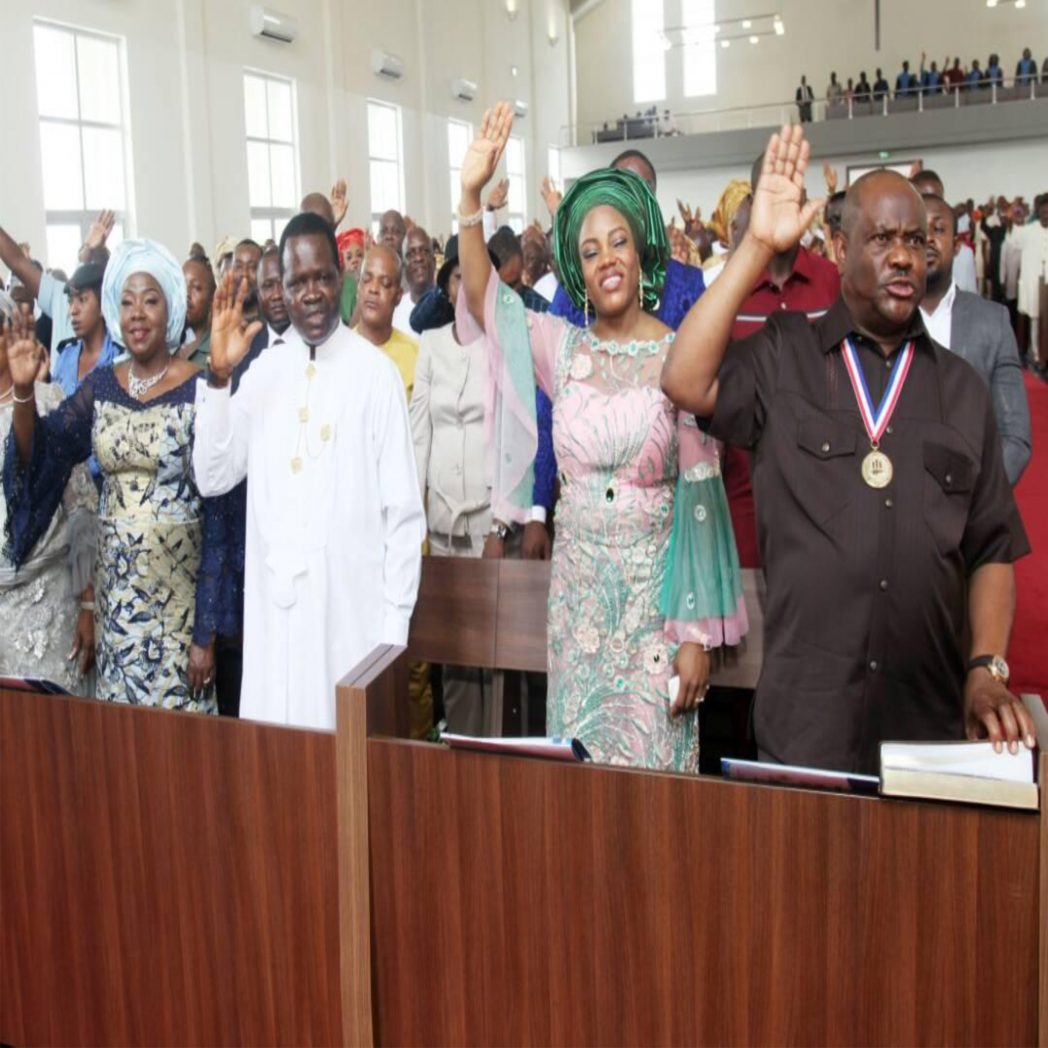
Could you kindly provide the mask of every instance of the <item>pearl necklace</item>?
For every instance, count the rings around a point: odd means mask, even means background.
[[[149,378],[141,379],[135,376],[133,370],[133,365],[129,363],[128,374],[128,392],[132,398],[141,401],[144,395],[161,381],[167,375],[169,364],[159,373]]]

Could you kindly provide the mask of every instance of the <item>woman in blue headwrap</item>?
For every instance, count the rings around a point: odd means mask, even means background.
[[[145,240],[122,242],[109,261],[102,288],[102,307],[109,330],[118,333],[130,359],[91,372],[75,394],[45,416],[38,415],[30,372],[35,369],[40,347],[28,338],[15,343],[7,350],[15,403],[12,430],[5,447],[4,488],[7,503],[6,554],[17,567],[52,520],[72,468],[93,453],[103,473],[95,583],[97,695],[106,700],[214,713],[213,638],[222,540],[214,505],[199,495],[191,473],[195,389],[201,371],[173,354],[184,327],[186,295],[182,269],[167,249]],[[211,555],[202,567],[202,548],[207,545]]]
[[[512,109],[504,103],[488,113],[462,164],[459,247],[464,295],[459,297],[459,328],[465,330],[464,303],[487,337],[494,390],[491,399],[493,514],[499,521],[524,520],[530,505],[536,430],[534,413],[536,380],[554,402],[553,438],[561,479],[552,562],[548,628],[549,648],[548,733],[579,737],[598,761],[697,772],[699,744],[696,708],[708,685],[710,648],[737,643],[747,628],[740,573],[715,449],[662,393],[658,379],[673,332],[655,316],[663,289],[669,245],[657,202],[643,180],[629,170],[603,169],[581,178],[566,194],[555,216],[553,251],[560,281],[587,321],[583,328],[549,315],[525,314],[519,297],[500,284],[489,262],[480,230],[480,192],[496,168],[512,124]],[[680,682],[676,698],[670,694],[673,676]]]

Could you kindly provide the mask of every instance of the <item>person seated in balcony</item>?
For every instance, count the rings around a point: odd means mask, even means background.
[[[880,101],[888,96],[890,90],[890,86],[888,82],[884,77],[881,68],[876,68],[876,79],[873,88],[873,97],[874,101]]]
[[[1004,88],[1004,73],[997,53],[992,53],[989,57],[988,65],[986,69],[986,77],[988,85],[996,85],[998,89]]]
[[[830,81],[826,89],[826,93],[827,106],[830,108],[836,108],[841,106],[843,101],[843,90],[841,85],[837,79],[837,75],[835,71],[830,73]]]
[[[917,77],[910,71],[909,62],[904,60],[902,64],[902,70],[897,77],[895,87],[895,94],[896,98],[907,97],[916,94],[919,87]]]
[[[920,77],[920,83],[922,92],[926,94],[938,94],[942,86],[942,76],[937,67],[937,63],[933,60],[929,68],[925,68],[926,55],[923,51],[921,56]]]
[[[1030,48],[1024,48],[1021,58],[1017,64],[1016,69],[1015,78],[1017,86],[1024,86],[1037,81],[1037,65],[1032,56]]]

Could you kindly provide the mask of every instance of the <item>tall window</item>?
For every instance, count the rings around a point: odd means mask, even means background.
[[[368,104],[368,134],[371,210],[373,232],[377,235],[379,220],[385,211],[393,209],[404,213],[404,187],[401,112],[398,106],[369,99]]]
[[[716,73],[715,0],[682,0],[682,15],[685,42],[683,59],[684,75],[684,94],[688,97],[712,95],[716,93]]]
[[[300,197],[297,146],[296,84],[290,80],[256,72],[244,72],[245,121],[247,149],[248,190],[251,224],[251,235],[259,244],[270,238],[278,240],[289,218],[296,212]]]
[[[448,145],[450,172],[451,225],[453,232],[458,232],[458,207],[461,195],[461,167],[462,161],[473,139],[473,129],[470,123],[452,119],[448,119]]]
[[[130,158],[122,39],[39,21],[34,23],[34,49],[42,163],[48,264],[71,272],[77,263],[77,253],[98,210],[105,208],[116,212],[116,224],[109,242],[111,247],[121,240],[129,208]]]
[[[509,180],[508,205],[508,223],[518,234],[523,231],[526,221],[526,190],[524,144],[522,139],[512,135],[507,142],[505,151],[506,173]]]
[[[664,20],[664,0],[632,0],[633,82],[634,103],[651,102],[666,99],[666,90]]]

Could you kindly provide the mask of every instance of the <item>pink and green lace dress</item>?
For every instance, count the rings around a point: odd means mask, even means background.
[[[739,643],[747,628],[741,577],[715,445],[660,392],[659,377],[672,334],[657,342],[607,343],[557,317],[525,313],[513,291],[492,278],[488,290],[485,315],[494,382],[489,405],[495,481],[492,506],[502,519],[524,519],[530,495],[528,454],[533,457],[533,384],[536,380],[554,402],[553,437],[560,477],[549,603],[548,734],[581,738],[596,761],[667,770],[698,771],[698,716],[669,717],[668,683],[678,645],[689,640],[711,648]]]

